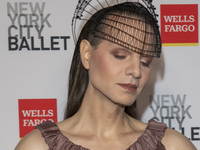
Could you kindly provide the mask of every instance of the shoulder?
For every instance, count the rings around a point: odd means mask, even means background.
[[[48,146],[45,141],[41,134],[41,132],[37,129],[34,130],[30,133],[28,134],[23,138],[22,139],[18,144],[15,149],[16,150],[28,150],[26,149],[31,150],[47,150],[48,148]]]
[[[190,140],[187,137],[180,133],[172,129],[168,128],[167,128],[165,132],[165,134],[162,140],[163,145],[165,145],[166,149],[169,150],[197,150]]]
[[[130,127],[135,131],[137,131],[144,132],[146,128],[148,125],[148,124],[141,121],[132,117],[127,115],[129,122]]]

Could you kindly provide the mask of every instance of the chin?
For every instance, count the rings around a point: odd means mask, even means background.
[[[123,98],[123,100],[121,100],[121,104],[123,104],[125,106],[131,106],[136,100],[138,96],[136,94],[135,96],[131,98],[129,97],[127,98]]]
[[[114,104],[115,102],[115,104],[123,107],[127,107],[132,105],[135,101],[136,100],[131,100],[127,101],[129,100],[124,101],[124,99],[122,103],[122,101],[113,101]]]

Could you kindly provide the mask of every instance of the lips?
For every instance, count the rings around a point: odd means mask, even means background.
[[[137,90],[137,86],[133,84],[127,83],[129,84],[117,84],[127,91],[133,93]]]

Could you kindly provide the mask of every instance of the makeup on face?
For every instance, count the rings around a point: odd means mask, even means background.
[[[97,49],[93,50],[90,59],[89,77],[89,81],[91,86],[95,91],[97,93],[106,99],[113,101],[115,103],[127,106],[133,103],[140,93],[145,85],[149,77],[151,68],[150,66],[152,59],[151,57],[147,57],[139,54],[134,51],[125,48],[121,46],[111,42],[105,40],[99,45]]]
[[[115,58],[120,59],[124,59],[130,55],[131,55],[131,52],[130,52],[126,50],[121,48],[122,49],[119,48],[117,48],[113,50],[112,49],[111,53]]]
[[[132,55],[132,53],[136,53],[135,52],[128,50],[124,48],[116,48],[114,49],[110,52],[115,58],[116,58],[120,60],[126,59],[128,56]],[[147,67],[149,68],[153,59],[153,57],[149,57],[144,55],[142,55],[141,54],[140,59],[142,66]]]
[[[122,87],[122,88],[128,92],[133,93],[135,93],[137,89],[137,86],[135,84],[127,83],[122,83],[124,84],[120,83],[118,85]]]
[[[141,61],[142,65],[146,67],[150,67],[151,64],[153,60],[153,57],[149,57],[141,55]]]

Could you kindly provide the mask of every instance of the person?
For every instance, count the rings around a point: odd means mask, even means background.
[[[159,57],[161,50],[161,42],[159,28],[155,18],[149,10],[140,3],[132,2],[126,2],[119,4],[104,8],[95,13],[87,22],[83,28],[78,39],[75,50],[71,66],[69,77],[69,86],[67,106],[64,120],[56,124],[48,121],[37,126],[35,130],[30,133],[23,138],[16,147],[15,150],[86,150],[90,149],[93,150],[164,150],[196,150],[195,146],[183,135],[176,131],[166,127],[166,125],[150,119],[148,124],[142,122],[137,119],[136,102],[135,102],[148,80],[151,72],[151,63],[154,57]]]

